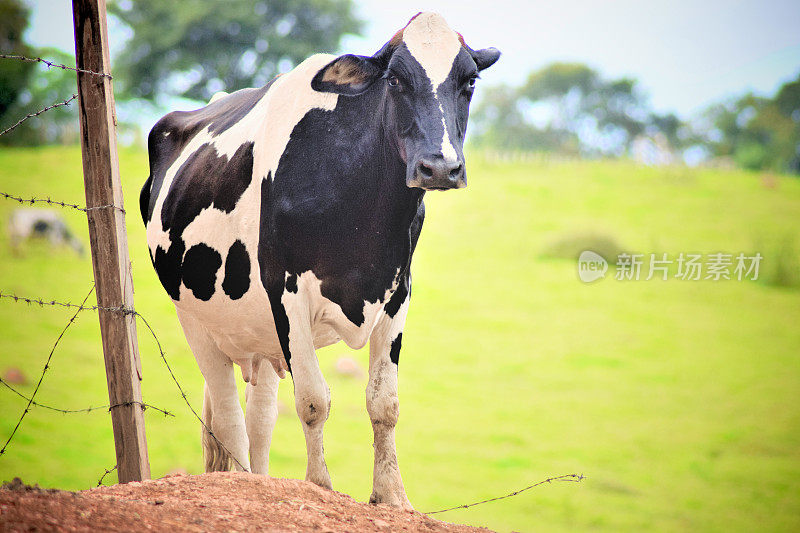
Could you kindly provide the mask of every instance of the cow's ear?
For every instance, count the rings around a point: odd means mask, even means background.
[[[491,66],[499,59],[501,53],[498,49],[491,47],[493,48],[487,48],[475,51],[471,50],[471,54],[477,66],[479,71],[481,71]]]
[[[348,54],[339,57],[321,69],[314,77],[311,82],[311,87],[316,91],[333,93],[351,96],[362,94],[377,80],[382,76],[383,72],[375,58]]]

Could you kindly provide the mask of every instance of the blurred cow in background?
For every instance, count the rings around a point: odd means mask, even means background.
[[[46,238],[53,247],[67,245],[76,251],[82,257],[84,253],[84,247],[81,241],[72,234],[62,217],[54,211],[39,209],[20,208],[13,211],[9,219],[8,231],[11,248],[15,254],[19,254],[22,242],[31,238]]]

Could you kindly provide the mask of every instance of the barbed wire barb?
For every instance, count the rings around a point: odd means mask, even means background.
[[[583,481],[586,477],[582,474],[567,474],[548,478],[521,489],[502,496],[495,497],[467,504],[460,505],[440,510],[427,512],[423,514],[434,514],[441,513],[458,509],[464,509],[483,504],[495,501],[512,497],[538,486],[556,481],[560,481],[573,482],[577,483]]]
[[[76,93],[69,98],[63,101],[55,103],[40,110],[36,112],[28,114],[16,122],[16,123],[0,132],[0,136],[4,135],[9,132],[13,130],[27,120],[33,118],[42,114],[48,111],[61,106],[67,106],[74,100],[79,97]]]
[[[88,74],[100,77],[104,77],[109,79],[113,79],[112,75],[79,68],[56,63],[39,57],[31,58],[25,56],[5,54],[0,54],[0,58],[5,59],[11,59],[28,62],[37,62],[45,64],[49,68],[53,67],[76,72]]]

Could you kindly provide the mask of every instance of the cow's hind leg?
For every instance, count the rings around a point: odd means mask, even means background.
[[[259,367],[257,385],[247,384],[246,391],[246,409],[245,414],[252,472],[264,475],[268,474],[269,451],[273,430],[278,416],[277,401],[279,378],[269,361],[265,361]]]
[[[213,412],[208,385],[204,382],[204,395],[202,416],[203,426],[201,426],[201,442],[203,451],[205,472],[224,471],[229,471],[232,465],[232,461],[230,456],[221,445],[220,442],[207,430],[213,427]]]
[[[277,332],[294,384],[295,406],[304,431],[307,450],[307,464],[306,479],[324,488],[332,488],[329,472],[324,459],[323,442],[323,427],[330,411],[330,391],[320,370],[313,342],[308,303],[302,290],[298,291],[296,280],[293,289],[268,290]]]
[[[374,442],[373,491],[369,503],[384,503],[408,509],[412,507],[406,495],[399,468],[395,444],[395,428],[399,415],[398,380],[398,360],[408,302],[407,298],[394,316],[382,315],[371,336],[370,341],[369,379],[366,391],[366,404],[373,428]]]
[[[204,431],[202,440],[206,459],[206,471],[221,469],[250,470],[247,454],[248,444],[244,417],[239,400],[235,380],[233,363],[217,346],[202,326],[193,319],[177,312],[187,340],[205,380],[206,394],[204,401],[204,421],[210,428],[214,436],[209,435]],[[229,452],[234,457],[229,461],[223,459]]]

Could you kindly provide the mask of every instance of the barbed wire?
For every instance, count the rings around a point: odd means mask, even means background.
[[[60,341],[66,332],[76,319],[82,309],[77,309],[62,330],[50,351],[43,369],[36,386],[23,412],[5,443],[0,451],[0,457],[4,454],[9,444],[13,438],[25,417],[30,410],[32,404],[47,371],[54,352]],[[85,304],[95,288],[93,284],[83,301],[81,307]]]
[[[45,64],[49,68],[53,67],[92,75],[112,79],[111,74],[102,73],[61,64],[38,57],[32,58],[20,55],[4,54],[0,54],[0,58],[16,60],[28,62],[37,62]],[[26,115],[10,126],[0,132],[0,137],[12,131],[26,121],[53,109],[63,106],[67,106],[78,97],[78,93],[74,93],[68,98],[45,107],[38,111]]]
[[[133,315],[139,318],[153,337],[162,360],[178,390],[189,409],[208,433],[243,471],[249,471],[214,434],[190,403],[186,394],[168,362],[164,350],[156,333],[145,317],[135,310],[121,306],[116,307],[90,306],[85,305],[89,297],[94,290],[94,286],[80,304],[37,298],[26,297],[0,292],[0,298],[12,299],[17,302],[22,302],[42,306],[59,306],[76,310],[54,344],[33,394],[29,398],[13,388],[0,377],[0,382],[16,394],[29,402],[8,440],[0,451],[2,455],[32,405],[64,413],[87,412],[103,408],[111,409],[123,405],[139,404],[144,409],[149,407],[170,416],[176,416],[167,411],[142,402],[126,402],[110,406],[92,407],[83,409],[71,410],[60,409],[35,402],[34,398],[40,386],[56,347],[66,331],[82,310],[100,310],[121,313],[125,315]],[[436,514],[459,509],[465,509],[479,505],[512,497],[538,486],[556,481],[579,482],[584,480],[585,476],[581,474],[566,474],[558,476],[551,477],[505,495],[434,511],[426,512],[425,514]],[[116,470],[117,465],[110,469],[106,469],[98,482],[97,487],[101,485],[105,476]]]
[[[63,101],[55,103],[40,110],[36,112],[27,114],[22,118],[16,122],[16,123],[0,132],[0,136],[4,135],[9,132],[13,130],[24,122],[29,119],[40,115],[48,111],[61,106],[67,106],[74,100],[79,97],[76,93],[69,98]]]
[[[209,434],[242,470],[248,471],[219,439],[215,435],[193,408],[177,378],[171,368],[156,333],[144,317],[133,309],[122,306],[115,307],[91,306],[84,305],[94,290],[94,285],[80,305],[67,302],[26,297],[0,292],[0,298],[12,299],[16,302],[22,302],[44,306],[58,306],[75,309],[75,312],[61,332],[50,352],[39,380],[31,396],[26,397],[0,378],[0,382],[28,402],[25,409],[8,439],[0,451],[0,457],[4,454],[26,415],[33,405],[64,413],[81,412],[89,412],[100,408],[90,408],[75,410],[60,409],[38,403],[34,399],[40,387],[55,349],[67,330],[74,322],[80,312],[86,310],[97,310],[122,313],[124,315],[133,315],[141,319],[153,337],[159,350],[162,360],[185,402],[190,410]],[[98,209],[113,208],[125,213],[123,208],[112,205],[86,207],[50,199],[26,198],[0,192],[0,196],[25,204],[44,203],[87,212]],[[33,58],[18,55],[0,54],[0,58],[42,63],[49,68],[53,67],[112,79],[111,75],[56,63],[39,57]],[[68,105],[79,96],[74,93],[70,98],[53,104],[33,113],[28,114],[11,126],[0,132],[1,136],[13,130],[28,119],[38,116],[57,107]],[[143,409],[150,407],[170,416],[175,416],[166,411],[141,402],[125,402],[118,404],[106,406],[109,410],[124,405],[139,404]],[[98,482],[99,487],[106,475],[117,469],[116,464],[111,470],[107,469]]]
[[[53,67],[76,72],[88,74],[100,77],[104,77],[109,79],[113,79],[112,75],[79,68],[65,65],[46,60],[40,57],[30,58],[25,56],[6,54],[0,54],[0,58],[5,59],[12,59],[27,62],[37,62],[45,64],[49,68]]]
[[[556,481],[560,481],[573,482],[577,483],[583,481],[586,477],[582,474],[567,474],[558,476],[551,477],[505,495],[491,498],[472,503],[460,505],[440,510],[427,512],[423,514],[436,514],[459,509],[464,509],[487,503],[512,497],[538,486]]]
[[[95,305],[84,305],[86,300],[80,305],[69,302],[64,302],[53,300],[20,296],[12,293],[4,293],[0,290],[0,298],[12,299],[16,302],[21,302],[38,305],[41,307],[48,306],[58,306],[68,308],[73,308],[78,310],[78,312],[85,310],[98,310],[121,313],[127,315],[134,315],[138,314],[136,311],[123,306],[107,307]]]
[[[79,211],[88,213],[90,211],[109,208],[113,208],[118,210],[124,214],[126,213],[125,209],[112,204],[103,205],[101,206],[85,207],[75,204],[50,199],[49,197],[45,198],[38,198],[34,197],[26,198],[3,192],[0,192],[0,197],[18,202],[22,204],[28,204],[32,205],[36,203],[43,203],[67,208],[71,208]]]
[[[97,310],[120,313],[124,315],[134,315],[142,321],[155,341],[162,360],[187,406],[208,433],[243,471],[249,471],[214,434],[191,405],[184,390],[167,361],[165,353],[155,332],[145,317],[135,310],[123,306],[113,307],[108,307],[93,305],[85,305],[89,295],[83,301],[80,305],[68,302],[21,296],[14,294],[0,292],[0,298],[12,299],[16,302],[22,302],[42,306],[57,306],[76,309],[75,316],[83,310]],[[30,407],[29,403],[24,415]]]
[[[38,57],[32,58],[20,55],[4,54],[0,54],[0,58],[16,60],[27,62],[37,62],[45,64],[49,68],[53,67],[96,76],[112,79],[111,74],[102,73],[61,64]],[[67,106],[74,100],[78,98],[78,94],[74,93],[68,98],[45,107],[38,111],[26,115],[19,120],[14,124],[0,131],[0,136],[7,134],[19,126],[27,120],[33,118],[58,107]]]
[[[149,408],[159,412],[167,416],[175,417],[175,415],[168,411],[154,406],[148,403],[135,401],[117,403],[113,405],[107,404],[101,406],[76,409],[63,409],[43,404],[35,401],[31,401],[31,405],[39,407],[64,414],[83,413],[87,413],[102,409],[106,409],[110,412],[114,408],[137,404],[141,406],[143,411]],[[14,388],[4,379],[0,377],[0,383],[20,397],[26,400],[31,399]]]
[[[114,465],[114,467],[110,469],[105,469],[104,473],[100,477],[96,486],[99,487],[101,486],[103,481],[107,475],[117,470],[118,466],[119,465]]]

